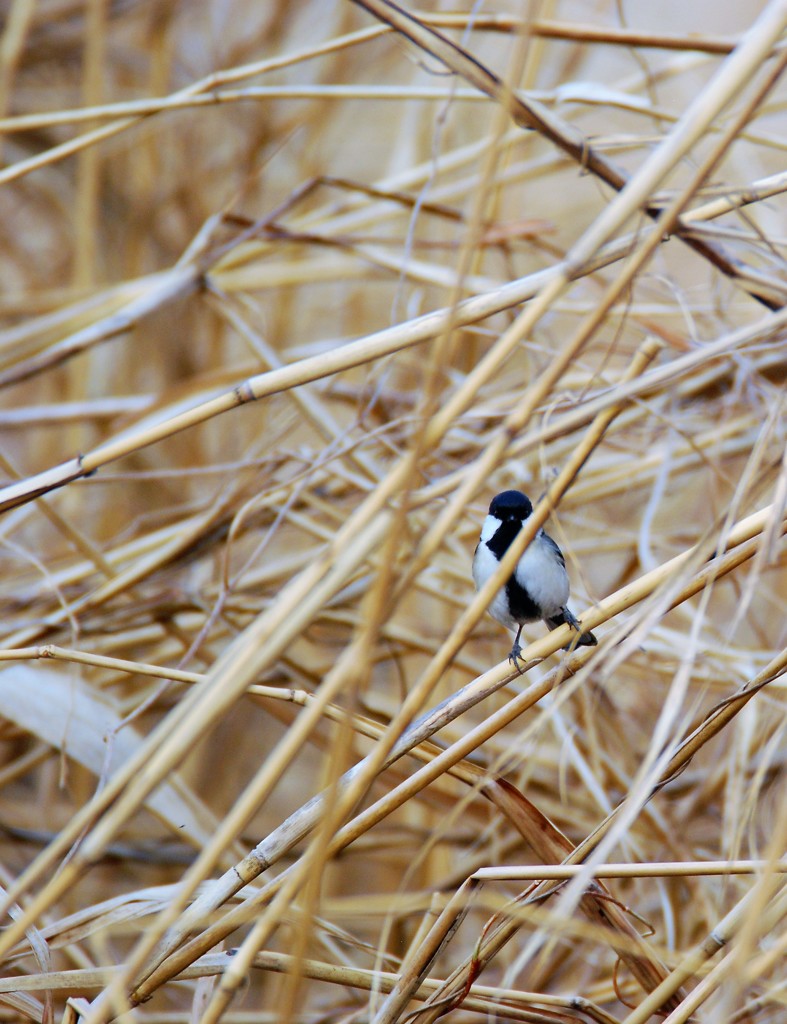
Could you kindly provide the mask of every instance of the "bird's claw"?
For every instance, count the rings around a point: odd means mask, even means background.
[[[583,632],[581,624],[574,614],[566,606],[562,610],[564,621],[574,630],[577,635],[572,637],[568,644],[563,649],[570,652],[579,646],[597,646],[597,639],[590,631]]]
[[[573,613],[568,607],[564,607],[562,611],[565,621],[577,632],[581,633],[582,631],[579,621]]]
[[[509,653],[508,660],[522,675],[524,670],[520,667],[519,662],[522,653],[522,649],[519,643],[515,643]]]

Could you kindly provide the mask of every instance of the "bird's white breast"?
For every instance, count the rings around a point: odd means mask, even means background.
[[[567,603],[569,595],[569,583],[566,569],[555,552],[540,530],[536,537],[521,557],[515,570],[515,577],[541,609],[544,617],[556,615]],[[488,515],[483,524],[479,542],[474,557],[472,571],[476,588],[480,589],[498,568],[498,560],[486,544],[494,535],[501,524],[496,517]],[[489,606],[489,613],[504,626],[512,627],[518,622],[510,615],[507,596],[503,585],[496,593]]]
[[[545,538],[541,530],[520,559],[515,571],[516,580],[527,590],[534,601],[541,606],[543,617],[549,617],[555,615],[567,604],[569,596],[569,581],[565,567],[558,557],[556,552]]]
[[[499,525],[499,521],[488,515],[481,532],[481,538],[474,555],[472,573],[477,591],[482,587],[498,568],[499,562],[484,542],[491,538]],[[507,598],[504,585],[495,594],[488,608],[488,612],[497,621],[508,628],[516,625],[515,620],[509,615]],[[491,519],[492,526],[488,527]]]

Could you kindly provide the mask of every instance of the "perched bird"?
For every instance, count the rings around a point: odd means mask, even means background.
[[[516,630],[516,637],[508,659],[516,665],[521,654],[520,637],[523,625],[542,619],[550,629],[566,623],[579,632],[578,645],[594,646],[598,641],[591,632],[581,632],[580,624],[568,607],[569,581],[562,552],[556,543],[542,528],[521,556],[513,573],[492,599],[487,611],[504,626]],[[476,589],[480,589],[496,570],[506,552],[533,510],[531,502],[525,494],[516,490],[507,490],[496,495],[490,505],[474,555],[472,571]]]

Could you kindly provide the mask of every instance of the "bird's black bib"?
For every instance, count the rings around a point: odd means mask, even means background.
[[[532,599],[526,587],[521,586],[513,573],[506,582],[505,589],[512,618],[518,621],[532,621],[540,618],[542,613],[540,608]],[[521,523],[514,520],[504,520],[491,539],[486,542],[487,546],[500,561],[521,529]]]

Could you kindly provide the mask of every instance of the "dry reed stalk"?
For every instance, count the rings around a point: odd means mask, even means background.
[[[547,1024],[684,1021],[768,1024],[783,1012],[784,736],[785,337],[783,116],[786,4],[708,10],[699,33],[688,10],[648,32],[644,4],[571,22],[561,8],[448,14],[372,0],[335,6],[208,5],[185,16],[167,6],[88,6],[84,17],[18,0],[0,42],[2,264],[11,288],[0,304],[2,556],[0,841],[3,845],[0,1018],[99,1024],[132,1010],[139,1021],[309,1020],[356,1016],[381,1022],[495,1015]],[[562,654],[569,627],[532,640],[523,676],[498,662],[506,640],[482,613],[494,586],[472,598],[467,567],[486,503],[506,485],[542,498],[519,548],[548,516],[566,554],[584,627],[600,630],[600,647]]]

